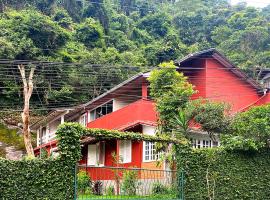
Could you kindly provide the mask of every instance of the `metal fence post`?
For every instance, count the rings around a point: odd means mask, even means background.
[[[180,200],[184,200],[184,171],[185,170],[181,169],[180,176],[180,189],[179,187],[180,191]]]
[[[77,164],[75,164],[74,171],[74,200],[77,200]]]

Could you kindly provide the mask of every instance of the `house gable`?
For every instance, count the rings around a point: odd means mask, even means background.
[[[197,53],[188,55],[183,59],[175,61],[179,71],[184,73],[188,77],[190,82],[195,86],[195,90],[197,90],[197,94],[193,95],[192,99],[201,98],[199,97],[205,98],[216,101],[225,102],[231,105],[232,112],[238,112],[250,105],[256,104],[256,102],[264,95],[264,91],[262,87],[254,80],[250,78],[238,68],[231,63],[228,59],[215,49],[211,49],[203,51]]]

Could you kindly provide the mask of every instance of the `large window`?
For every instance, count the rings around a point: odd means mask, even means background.
[[[100,142],[96,144],[92,144],[88,145],[88,152],[87,161],[87,165],[96,166],[104,166],[105,162],[105,144],[104,142]]]
[[[155,144],[154,142],[150,142],[146,141],[144,142],[143,155],[144,161],[155,161],[159,159],[161,154],[160,152],[158,153],[157,153]]]
[[[99,118],[103,116],[112,112],[113,112],[113,100],[112,100],[107,103],[103,104],[103,105],[98,107],[90,112],[90,117],[91,121]]]
[[[124,141],[120,141],[119,149],[120,159],[121,163],[130,163],[132,158],[132,142],[130,140],[126,140]]]

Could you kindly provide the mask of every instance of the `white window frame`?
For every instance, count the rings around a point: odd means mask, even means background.
[[[94,108],[89,111],[89,117],[93,111],[94,113],[94,119],[89,120],[92,121],[93,121],[97,119],[99,118],[96,118],[96,110],[101,107],[104,106],[104,105],[110,103],[108,102],[112,102],[112,112],[110,113],[114,112],[113,109],[113,105],[114,99],[111,99],[105,102],[106,103],[101,104],[98,106]],[[108,112],[106,115],[109,114]],[[104,114],[103,116],[105,116]]]
[[[127,163],[131,163],[132,159],[132,141],[130,140],[123,140],[119,141],[119,151],[120,163],[124,164]]]
[[[88,122],[87,115],[87,113],[85,113],[82,115],[81,116],[79,119],[79,123],[84,126],[86,127]]]
[[[156,149],[157,148],[153,148],[153,146],[157,145],[154,143],[156,142],[144,141],[143,142],[143,162],[149,162],[158,161],[160,158],[162,152],[158,152],[157,154]],[[150,144],[149,148],[149,156],[148,154],[149,158],[147,160],[146,158],[146,144],[148,143]],[[151,150],[150,147],[152,147],[152,148]],[[156,153],[153,153],[154,152]],[[156,158],[153,158],[154,157]]]
[[[100,142],[95,144],[90,144],[88,145],[87,154],[87,165],[90,166],[99,166],[101,167],[105,165],[105,154],[106,156],[105,152],[106,148],[105,150],[105,144],[104,142]],[[94,147],[95,149],[95,157],[96,155],[95,163],[90,163],[89,154],[89,147],[90,145]],[[102,147],[103,156],[102,154],[102,161],[100,160],[101,158],[100,151]]]
[[[217,145],[213,145],[214,142],[210,139],[198,139],[192,138],[192,147],[196,149],[205,148],[211,148],[217,146],[219,146],[219,144],[217,141]]]

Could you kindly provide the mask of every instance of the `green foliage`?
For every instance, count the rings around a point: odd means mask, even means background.
[[[176,71],[176,68],[172,62],[168,63],[164,63],[160,65],[161,69],[157,69],[152,71],[148,79],[150,82],[150,94],[156,102],[156,108],[159,114],[159,118],[161,127],[165,132],[170,131],[172,127],[171,120],[180,110],[184,108],[190,97],[194,92],[193,87],[190,83],[188,83],[187,79],[183,74]]]
[[[229,151],[246,152],[254,152],[258,151],[262,148],[265,147],[265,143],[261,142],[258,141],[253,138],[246,138],[242,136],[233,136],[229,135],[227,136],[223,136],[222,139],[222,144],[225,148],[225,149]]]
[[[123,181],[121,187],[122,190],[125,195],[136,195],[136,189],[138,186],[138,178],[137,180],[138,175],[136,171],[126,170],[123,173]]]
[[[74,174],[74,166],[67,165],[66,163],[59,159],[33,159],[29,160],[13,161],[0,158],[0,189],[1,193],[0,195],[1,199],[18,199],[22,200],[27,199],[31,200],[42,199],[48,199],[61,200],[65,199],[70,200],[74,198],[73,190]]]
[[[87,47],[91,48],[96,47],[103,47],[103,29],[101,25],[98,22],[91,18],[87,18],[84,22],[76,26],[76,37],[80,42],[84,43]]]
[[[165,1],[155,0],[147,1],[141,0],[117,1],[91,0],[89,4],[85,4],[81,1],[69,0],[60,1],[50,0],[33,0],[13,1],[2,1],[0,7],[1,14],[0,19],[0,58],[7,59],[26,59],[68,62],[81,62],[99,64],[143,66],[153,66],[179,58],[191,53],[211,47],[215,47],[223,52],[237,65],[243,68],[252,76],[256,78],[257,74],[254,70],[254,66],[262,68],[269,67],[269,54],[270,50],[269,41],[269,6],[262,9],[257,9],[241,4],[232,6],[225,0],[212,0],[208,1],[194,0]],[[38,75],[37,89],[32,98],[33,103],[42,103],[46,106],[53,104],[62,105],[64,101],[72,105],[86,101],[100,94],[113,85],[124,80],[129,76],[145,69],[146,67],[135,70],[121,70],[117,73],[117,77],[104,86],[99,84],[99,80],[90,67],[89,71],[75,67],[69,67],[72,69],[63,69],[60,65],[52,69],[57,72],[53,74]],[[20,92],[14,89],[20,82],[16,79],[15,86],[0,93],[4,95],[0,101],[5,105],[11,106],[16,99],[19,103],[22,96]],[[81,88],[82,82],[96,89],[81,90],[79,96],[75,88]],[[85,71],[93,76],[83,76],[81,81],[74,81],[74,74],[86,74]],[[111,68],[105,73],[113,78],[115,70]],[[71,96],[60,89],[65,87],[70,89]],[[52,96],[59,91],[57,98],[47,99]],[[1,81],[0,85],[10,85],[5,81]],[[14,71],[9,71],[7,75],[13,76]],[[72,78],[68,76],[72,73]]]
[[[254,151],[259,149],[263,147],[269,147],[270,129],[270,105],[266,105],[262,106],[259,106],[251,108],[247,111],[238,114],[234,119],[231,126],[232,127],[229,135],[223,139],[224,144],[226,148],[230,150],[235,149],[240,149],[248,151]]]
[[[62,157],[68,157],[75,156],[71,159],[80,159],[80,148],[80,144],[79,140],[81,136],[87,136],[96,138],[98,140],[107,140],[111,139],[122,140],[149,141],[165,143],[185,144],[188,142],[185,140],[179,140],[175,139],[165,136],[159,137],[146,134],[142,134],[131,132],[124,132],[115,130],[99,129],[91,129],[83,127],[78,123],[63,123],[58,129],[56,134],[59,141],[58,146],[61,153]]]
[[[86,173],[88,172],[83,171],[79,171],[79,173],[77,175],[78,191],[83,194],[85,194],[86,191],[90,189],[91,191],[92,186],[92,182],[90,176]]]
[[[159,182],[155,182],[152,187],[152,194],[168,194],[169,192],[169,188],[163,184]]]
[[[0,122],[0,141],[7,145],[12,146],[19,150],[24,150],[24,144],[23,135],[19,134],[17,129],[9,129],[2,124]]]
[[[214,194],[214,199],[219,200],[228,199],[226,200],[243,199],[267,199],[270,193],[268,185],[269,177],[269,172],[270,157],[269,150],[262,150],[258,152],[250,154],[248,153],[244,154],[239,152],[229,152],[219,149],[190,150],[184,153],[179,146],[178,151],[181,152],[177,156],[178,169],[184,169],[185,173],[185,186],[184,184],[185,199],[190,200],[196,199],[200,200],[209,199],[209,188]],[[207,183],[207,177],[210,184],[209,186]]]
[[[49,154],[48,156],[48,152],[45,148],[41,148],[40,151],[39,157],[40,159],[44,159],[48,158]]]
[[[229,107],[227,104],[218,102],[213,102],[206,100],[198,99],[200,100],[194,100],[188,103],[187,108],[186,108],[188,117],[191,121],[192,118],[196,123],[200,124],[202,130],[206,131],[210,135],[213,139],[215,134],[226,133],[230,127],[231,120],[229,116]]]
[[[59,141],[57,145],[59,151],[61,155],[60,158],[66,162],[74,165],[81,157],[80,138],[84,135],[85,131],[85,127],[84,129],[79,123],[66,123],[59,126],[56,133],[56,136],[58,140]]]
[[[71,17],[69,15],[67,11],[63,9],[59,9],[54,13],[53,17],[53,21],[55,21],[62,27],[66,29],[70,29],[73,27],[71,27],[73,22]]]
[[[106,191],[106,195],[111,196],[115,194],[115,191],[114,186],[109,186]]]

